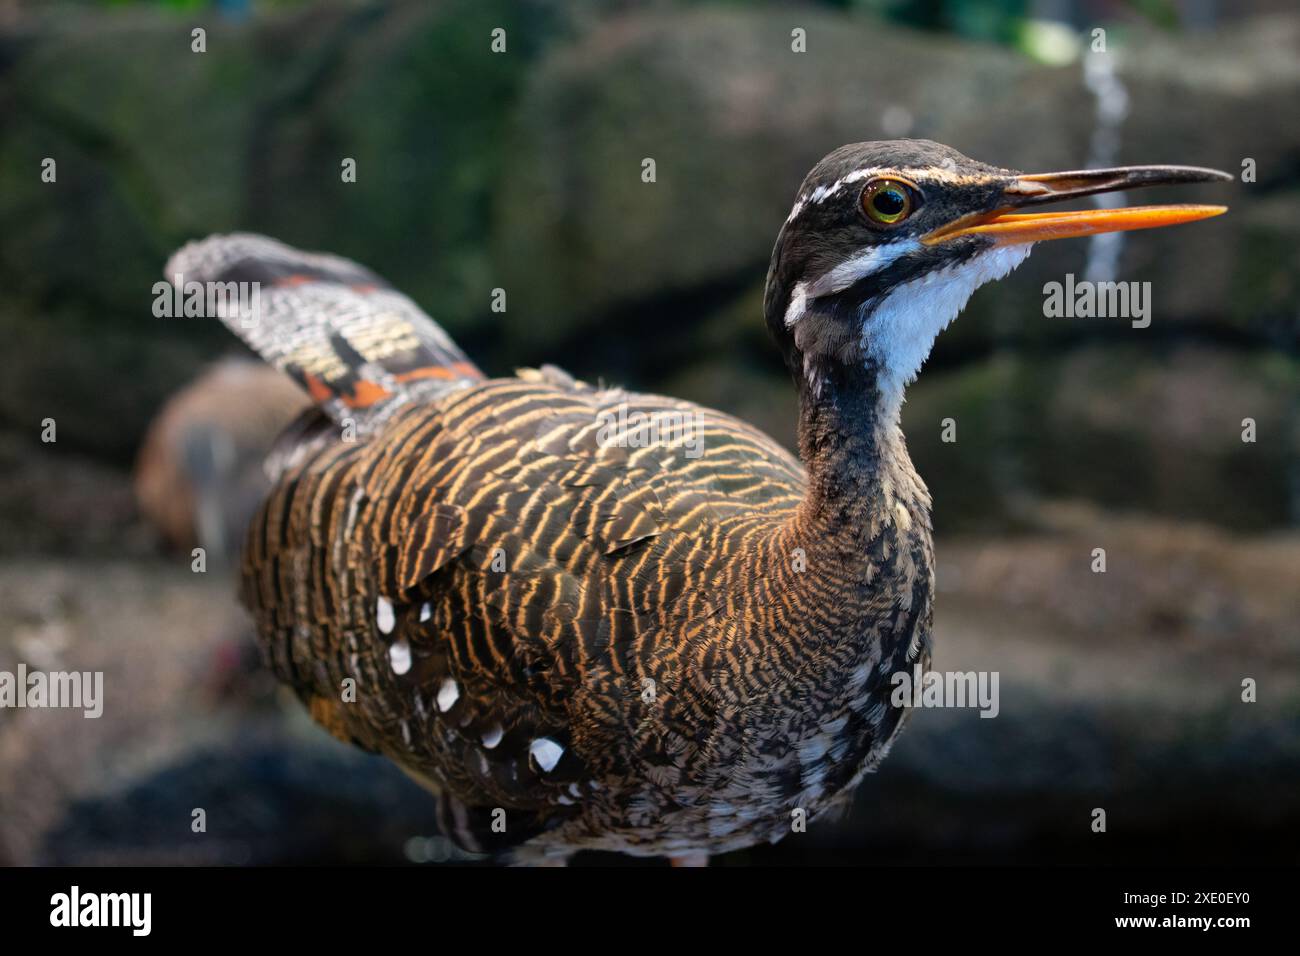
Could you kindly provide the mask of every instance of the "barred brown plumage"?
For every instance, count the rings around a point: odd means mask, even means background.
[[[714,789],[714,760],[745,746],[718,717],[722,706],[734,721],[744,700],[761,716],[760,700],[793,681],[815,690],[805,644],[774,644],[768,653],[741,653],[776,632],[786,608],[773,598],[797,592],[796,548],[804,548],[813,567],[823,562],[820,544],[794,523],[805,481],[794,459],[763,435],[724,415],[700,410],[704,454],[693,460],[670,448],[602,447],[595,439],[602,411],[625,403],[638,412],[683,408],[683,403],[581,386],[550,372],[484,383],[401,413],[386,427],[383,443],[328,444],[279,483],[245,549],[245,600],[254,609],[276,673],[309,700],[313,714],[336,734],[386,754],[466,805],[510,808],[509,838],[570,816],[580,800],[590,808],[627,799],[608,783],[633,769],[678,788],[672,803],[646,805],[641,814],[684,813],[687,794]],[[801,575],[833,634],[838,616],[827,589],[836,577]],[[543,773],[528,751],[541,738],[562,747],[557,763]],[[388,634],[376,622],[378,596],[392,600],[394,621]],[[345,679],[358,682],[357,704],[340,702]],[[409,669],[398,674],[390,648],[410,655]],[[436,698],[449,679],[457,696],[446,708]],[[489,834],[462,840],[472,847],[490,846]],[[560,845],[584,845],[579,826]],[[796,772],[789,796],[801,790]]]
[[[892,675],[928,665],[933,577],[929,494],[908,458],[898,423],[902,388],[976,286],[1015,267],[1028,248],[1001,241],[992,228],[1006,207],[1097,189],[1092,172],[1028,177],[974,162],[937,143],[903,141],[844,146],[814,168],[778,238],[768,278],[765,315],[800,388],[799,459],[741,420],[685,402],[587,385],[550,366],[488,381],[415,304],[347,260],[304,254],[259,236],[214,237],[178,252],[167,272],[202,281],[262,281],[261,320],[226,324],[315,395],[320,406],[286,434],[271,462],[279,480],[249,530],[241,586],[271,666],[332,734],[387,756],[439,796],[442,825],[464,847],[488,852],[512,846],[515,860],[562,859],[583,848],[686,857],[773,841],[850,795],[857,780],[882,759],[908,711],[888,703]],[[867,216],[860,197],[883,179],[908,198]],[[1148,169],[1106,171],[1108,188],[1159,181]],[[1018,243],[1029,242],[1029,216],[1014,219]],[[1170,168],[1166,180],[1193,181],[1204,173]],[[1131,209],[1097,212],[1130,223]]]

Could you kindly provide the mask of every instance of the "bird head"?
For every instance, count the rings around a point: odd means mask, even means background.
[[[830,153],[809,172],[776,242],[764,297],[767,320],[793,371],[815,395],[839,367],[873,371],[882,399],[897,406],[904,387],[915,377],[939,333],[955,318],[976,288],[1015,269],[1038,241],[1178,224],[1226,212],[1224,206],[1176,205],[1024,213],[1027,207],[1133,187],[1232,179],[1227,173],[1192,166],[1143,166],[1027,175],[978,162],[944,145],[923,139],[849,144]]]

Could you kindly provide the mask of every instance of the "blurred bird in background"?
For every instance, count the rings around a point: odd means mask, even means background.
[[[134,487],[140,510],[170,548],[184,553],[201,546],[213,563],[226,564],[235,557],[249,521],[271,486],[263,464],[277,436],[311,401],[281,374],[262,363],[237,357],[219,360],[167,401],[148,429],[135,466]]]

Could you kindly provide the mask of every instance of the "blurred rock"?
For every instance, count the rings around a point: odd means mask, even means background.
[[[33,553],[58,553],[71,556],[91,554],[139,554],[149,549],[148,535],[139,522],[128,475],[70,447],[72,437],[60,430],[61,441],[47,445],[39,440],[39,421],[30,427],[28,436],[0,430],[0,556]]]
[[[940,540],[934,666],[941,670],[987,670],[999,673],[999,715],[982,720],[974,710],[920,710],[879,772],[868,776],[848,818],[814,823],[807,834],[722,859],[728,862],[861,861],[1134,862],[1156,847],[1193,862],[1283,861],[1300,835],[1300,539],[1296,535],[1244,536],[1138,518],[1118,519],[1080,505],[1040,504],[1033,535]],[[231,685],[219,671],[246,624],[224,580],[149,559],[98,563],[0,562],[0,669],[13,670],[17,663],[104,672],[104,713],[95,721],[65,710],[0,711],[0,859],[19,864],[374,863],[448,859],[422,842],[413,856],[408,844],[436,836],[432,800],[388,762],[332,741],[262,669]],[[1102,844],[1088,830],[1091,807],[1107,806],[1115,839]],[[1107,548],[1107,573],[1091,572],[1091,549]],[[1240,701],[1244,677],[1258,681],[1258,703]],[[207,833],[191,831],[193,809],[207,811]]]
[[[97,794],[73,802],[41,844],[37,859],[44,865],[281,865],[404,864],[403,846],[414,837],[438,834],[433,800],[386,760],[322,741],[306,743],[294,737],[249,727],[243,736],[218,748],[198,750],[116,792]],[[192,827],[194,809],[204,809],[206,831],[195,833]]]
[[[1042,497],[1086,500],[1121,511],[1133,510],[1253,532],[1300,522],[1300,427],[1296,415],[1300,386],[1300,362],[1262,350],[1229,350],[1194,344],[1170,346],[1154,339],[1148,343],[1083,345],[1065,353],[1021,353],[1005,350],[955,369],[929,368],[909,391],[902,418],[910,452],[933,494],[935,526],[941,531],[986,531],[1034,520],[1024,508]],[[1243,442],[1243,419],[1255,420],[1255,442]],[[944,421],[952,418],[956,442],[943,442]]]
[[[528,295],[510,314],[511,330],[544,345],[562,322],[595,336],[629,304],[761,275],[777,231],[809,166],[840,143],[895,135],[902,116],[911,135],[943,141],[980,160],[1032,171],[1078,168],[1088,156],[1095,106],[1079,66],[1046,67],[993,45],[966,44],[807,8],[783,10],[708,7],[615,17],[547,58],[532,76],[520,113],[518,155],[527,158],[504,184],[498,244],[511,287]],[[1153,282],[1155,322],[1208,325],[1296,343],[1300,276],[1300,194],[1291,181],[1300,135],[1296,103],[1300,103],[1300,17],[1229,26],[1210,35],[1166,35],[1138,30],[1110,41],[1131,106],[1121,134],[1119,163],[1184,162],[1240,171],[1244,156],[1257,160],[1259,182],[1180,191],[1178,199],[1227,200],[1233,212],[1210,223],[1131,238],[1121,264],[1124,276]],[[1043,243],[1015,279],[981,292],[967,317],[939,341],[949,355],[996,337],[1059,338],[1069,330],[1042,319],[1042,284],[1071,270],[1082,276],[1087,243]],[[698,316],[663,309],[648,336],[689,353]],[[790,29],[807,29],[808,53],[790,51]],[[641,182],[641,162],[646,156],[656,161],[657,182]],[[1160,202],[1170,191],[1151,191],[1135,202]]]
[[[983,720],[974,710],[919,710],[880,771],[866,779],[848,822],[817,840],[843,859],[878,862],[1141,863],[1207,864],[1290,861],[1300,822],[1300,538],[1293,534],[1257,538],[1144,519],[1117,519],[1087,506],[1051,504],[1036,517],[1049,531],[1011,538],[941,540],[933,667],[942,671],[993,671],[999,674],[1000,713]],[[1094,806],[1107,809],[1109,835],[1102,841],[1089,827]],[[1107,573],[1092,572],[1094,547],[1107,548]],[[1250,677],[1258,686],[1257,702],[1242,701],[1242,681]]]
[[[358,258],[415,297],[490,371],[557,360],[579,374],[644,386],[697,359],[711,346],[697,334],[719,315],[736,316],[723,342],[755,352],[780,377],[756,310],[735,308],[761,280],[773,238],[809,165],[836,144],[903,133],[943,140],[982,160],[1028,169],[1074,168],[1086,159],[1095,106],[1078,66],[1043,67],[1005,47],[961,42],[816,8],[516,3],[457,0],[443,4],[327,5],[211,25],[207,54],[189,52],[189,22],[161,9],[81,10],[72,18],[32,16],[0,30],[0,222],[7,307],[0,315],[0,415],[19,423],[55,416],[77,448],[125,464],[154,409],[229,341],[214,322],[153,319],[150,290],[168,253],[186,239],[239,226]],[[1155,330],[1295,345],[1300,261],[1300,195],[1292,183],[1300,97],[1300,16],[1278,16],[1197,35],[1115,30],[1111,41],[1130,100],[1118,162],[1184,161],[1238,170],[1246,156],[1257,161],[1259,182],[1178,192],[1178,198],[1226,199],[1234,209],[1215,221],[1129,239],[1121,274],[1153,283]],[[940,340],[936,362],[953,363],[993,345],[1068,344],[1078,326],[1041,317],[1042,283],[1083,269],[1087,243],[1045,243],[1016,276],[977,295],[967,316]],[[487,37],[496,25],[508,29],[508,54],[491,54]],[[1091,320],[1098,335],[1128,336],[1128,325]],[[792,26],[808,30],[808,53],[790,52]],[[57,183],[39,181],[44,157],[58,160]],[[495,287],[508,290],[508,313],[488,309]],[[343,158],[357,159],[357,183],[340,182]],[[657,182],[641,183],[641,161],[656,160]]]
[[[208,23],[208,53],[190,52],[190,19],[159,8],[78,9],[75,16],[34,17],[0,32],[0,225],[6,308],[0,312],[0,336],[11,346],[0,353],[0,417],[20,423],[55,416],[70,442],[121,463],[128,461],[157,406],[230,344],[229,334],[215,321],[153,318],[151,290],[169,254],[189,239],[236,228],[260,231],[308,249],[327,249],[369,264],[425,305],[456,335],[487,315],[494,280],[486,249],[494,191],[510,170],[504,142],[517,86],[556,26],[553,6],[504,0],[454,0],[445,3],[358,7],[348,3],[287,9],[263,18]],[[497,25],[509,28],[509,56],[489,52],[490,30]],[[40,181],[45,156],[57,160],[57,182]],[[357,182],[341,182],[343,158],[357,160]]]

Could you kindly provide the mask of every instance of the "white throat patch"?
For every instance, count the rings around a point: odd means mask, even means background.
[[[879,383],[886,412],[895,418],[901,406],[905,386],[915,379],[937,336],[960,312],[976,289],[985,283],[1005,276],[1028,257],[1032,243],[995,248],[979,254],[965,262],[914,280],[893,289],[884,299],[866,303],[862,310],[871,312],[862,324],[863,350],[879,368]]]

